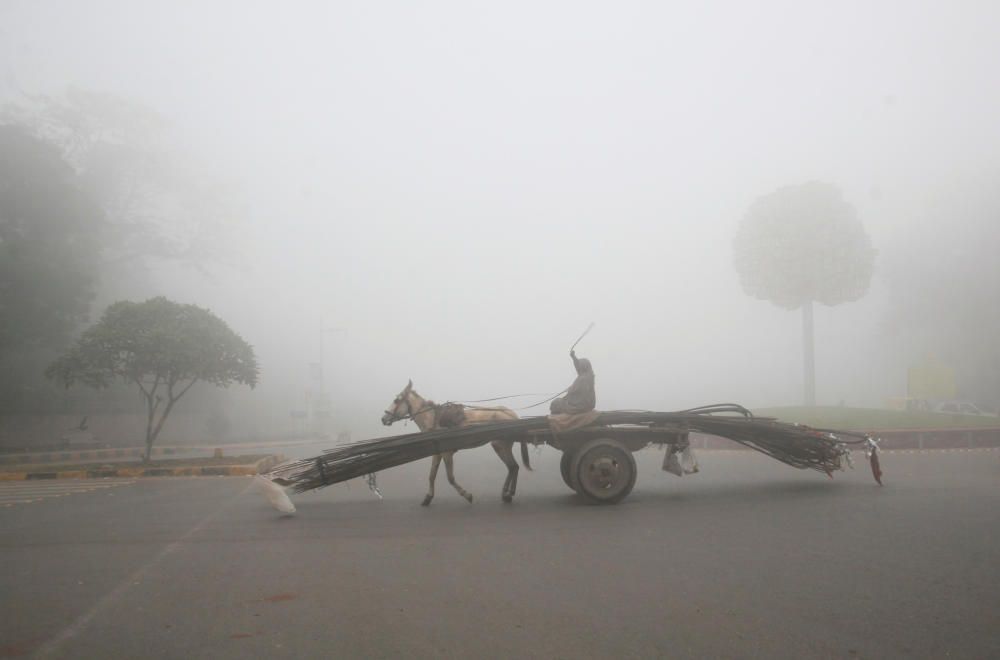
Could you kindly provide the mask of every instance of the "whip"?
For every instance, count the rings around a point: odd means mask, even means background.
[[[575,348],[575,347],[593,328],[595,324],[594,322],[591,322],[581,336],[574,343],[571,347],[571,353]]]

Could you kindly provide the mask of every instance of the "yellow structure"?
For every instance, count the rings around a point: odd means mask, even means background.
[[[948,400],[956,398],[957,393],[954,370],[946,366],[936,359],[931,357],[924,360],[922,364],[908,368],[907,397],[913,399]]]

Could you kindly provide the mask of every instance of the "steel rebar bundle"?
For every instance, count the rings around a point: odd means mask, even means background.
[[[797,468],[812,469],[831,475],[834,470],[841,469],[851,445],[870,445],[870,437],[863,433],[820,429],[782,422],[769,418],[755,418],[747,409],[735,404],[719,404],[676,412],[624,411],[603,411],[592,426],[617,426],[683,429],[727,438]],[[495,440],[531,440],[529,433],[548,429],[548,417],[532,417],[521,419],[366,440],[331,449],[316,457],[300,460],[275,469],[270,475],[290,484],[296,492],[308,491],[377,472],[445,452],[479,447]]]

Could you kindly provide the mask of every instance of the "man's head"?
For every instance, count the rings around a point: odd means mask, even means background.
[[[578,372],[582,374],[585,373],[592,373],[592,367],[591,363],[589,359],[583,358],[579,358],[577,364]]]

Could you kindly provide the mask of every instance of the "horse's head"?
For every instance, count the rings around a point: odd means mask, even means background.
[[[382,423],[387,426],[397,421],[410,418],[417,411],[413,409],[409,401],[412,390],[412,380],[410,380],[407,385],[394,399],[382,417]]]

